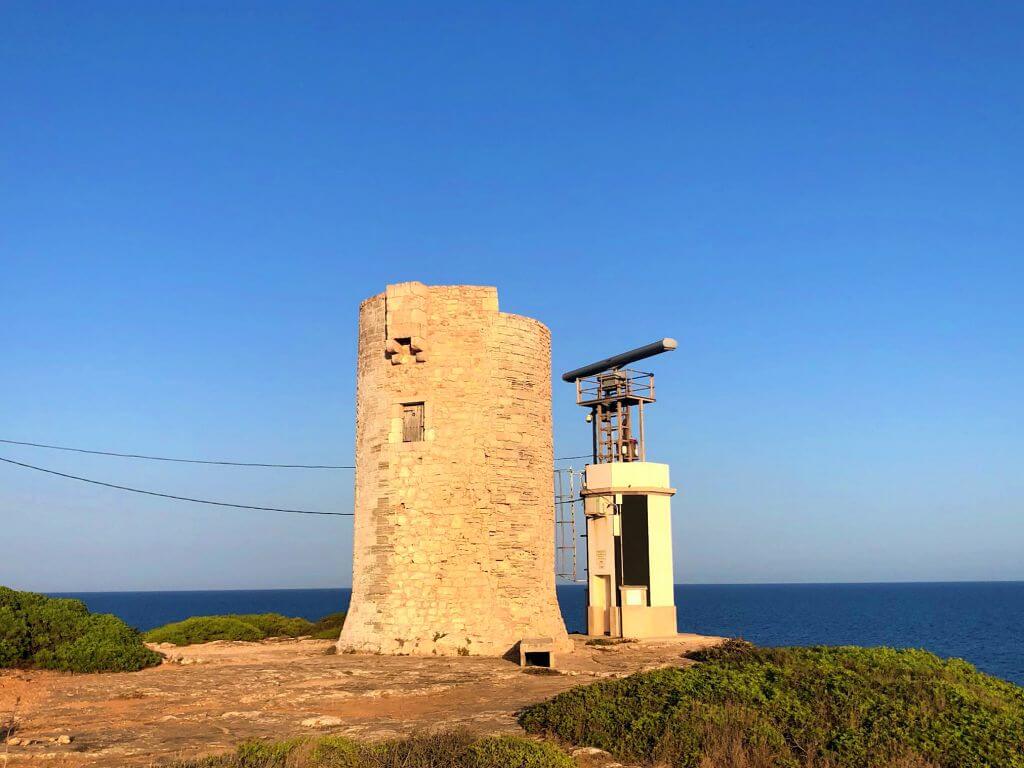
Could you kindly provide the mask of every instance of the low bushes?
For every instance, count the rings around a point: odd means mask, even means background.
[[[435,734],[419,735],[376,743],[361,743],[342,737],[325,737],[317,739],[297,739],[276,742],[256,741],[244,743],[232,754],[178,763],[172,768],[571,768],[575,764],[566,754],[552,744],[511,736],[476,738],[462,731],[444,731]]]
[[[332,614],[314,623],[302,618],[287,617],[274,613],[260,614],[233,614],[218,616],[203,616],[193,617],[156,628],[145,633],[144,638],[147,642],[168,643],[181,646],[218,640],[256,641],[272,637],[291,637],[310,636],[326,639],[337,639],[344,621],[345,613]]]
[[[0,586],[0,667],[30,666],[74,672],[134,671],[160,663],[161,656],[144,645],[138,632],[113,615],[90,613],[82,601],[59,598],[50,598],[40,594],[17,591]]]
[[[550,743],[532,741],[517,737],[506,736],[485,738],[474,744],[469,748],[465,765],[474,768],[571,768],[575,764],[563,751]]]
[[[712,766],[742,766],[748,768],[955,768],[1024,768],[1024,689],[981,673],[961,659],[943,660],[925,651],[851,647],[757,648],[747,643],[737,642],[693,655],[704,662],[688,668],[663,669],[574,689],[520,712],[520,723],[529,731],[608,750],[621,759],[664,763],[681,768]]]
[[[328,639],[337,640],[339,636],[345,620],[346,612],[337,612],[323,617],[313,624],[311,633],[314,638],[321,639]]]
[[[312,633],[313,623],[303,618],[289,617],[274,613],[254,614],[230,615],[229,618],[247,623],[257,628],[264,638],[273,637],[292,637],[307,636]]]
[[[144,634],[144,639],[149,642],[160,643],[169,643],[180,646],[219,640],[255,641],[267,637],[256,625],[231,616],[200,616],[169,624],[150,630]]]

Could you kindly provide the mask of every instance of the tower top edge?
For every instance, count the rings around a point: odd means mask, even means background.
[[[368,297],[361,302],[361,305],[388,295],[423,295],[438,292],[459,292],[491,294],[497,296],[498,288],[494,286],[471,284],[454,284],[430,285],[417,281],[403,281],[405,282],[390,283],[385,286],[385,290]]]
[[[369,297],[360,302],[360,312],[377,302],[403,301],[407,299],[416,302],[432,298],[457,303],[464,301],[471,303],[481,302],[484,309],[490,311],[507,323],[520,326],[534,326],[550,337],[551,331],[545,323],[536,318],[521,314],[501,311],[499,305],[499,292],[496,286],[465,284],[427,285],[416,280],[387,284],[385,290]]]

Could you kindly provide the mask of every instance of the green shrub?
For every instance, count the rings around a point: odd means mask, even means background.
[[[138,632],[113,615],[96,613],[83,622],[79,636],[56,647],[51,656],[42,659],[40,652],[36,654],[37,666],[75,672],[134,671],[159,663],[160,655],[143,645]]]
[[[326,639],[337,639],[344,621],[345,613],[331,614],[314,623],[303,618],[289,617],[274,613],[260,614],[235,614],[193,617],[149,630],[144,636],[147,641],[157,643],[165,642],[180,646],[219,640],[256,641],[274,637],[291,637],[310,636]]]
[[[134,671],[160,663],[161,656],[144,645],[138,632],[113,615],[89,613],[83,602],[77,600],[50,598],[36,593],[20,592],[0,586],[0,667],[31,666],[75,672]]]
[[[205,757],[194,760],[173,762],[170,768],[237,768],[236,756],[232,753]]]
[[[360,764],[362,752],[358,743],[348,738],[337,736],[327,736],[313,741],[308,752],[308,764],[313,768],[360,768]]]
[[[236,619],[256,627],[262,634],[264,638],[275,637],[298,637],[312,634],[314,624],[304,618],[288,617],[274,613],[265,614],[230,614],[229,618]]]
[[[554,745],[511,736],[476,738],[462,730],[449,730],[372,743],[360,743],[340,736],[330,736],[312,739],[297,739],[279,742],[259,741],[244,742],[233,754],[177,763],[173,768],[572,768],[574,762]]]
[[[343,627],[346,615],[346,612],[337,612],[323,617],[313,624],[311,633],[314,638],[323,639],[337,640]]]
[[[257,627],[250,623],[228,616],[203,616],[193,617],[150,630],[144,634],[145,641],[157,643],[169,643],[181,646],[218,640],[255,641],[264,639],[266,635]]]
[[[473,768],[572,768],[575,764],[570,757],[550,743],[534,741],[520,737],[510,736],[484,738],[471,746],[468,751],[467,766]]]
[[[240,768],[285,768],[289,755],[305,742],[300,739],[287,740],[275,742],[260,740],[256,740],[245,742],[236,749],[234,765]]]
[[[30,640],[29,629],[24,614],[7,605],[2,605],[0,609],[0,668],[14,666],[29,656]]]
[[[358,768],[443,768],[465,768],[468,764],[465,758],[474,738],[465,730],[448,730],[434,733],[414,733],[408,737],[361,745]]]
[[[913,765],[946,768],[1024,768],[1024,689],[981,673],[963,660],[943,660],[925,651],[851,647],[757,648],[743,642],[702,654],[708,661],[692,667],[663,669],[574,689],[520,712],[520,723],[530,732],[554,735],[569,742],[607,749],[621,759],[664,762],[680,768],[714,765],[851,768]]]
[[[759,649],[756,645],[740,638],[730,638],[721,643],[687,653],[683,655],[688,659],[705,662],[726,659],[735,660],[746,655],[751,655],[757,653]]]

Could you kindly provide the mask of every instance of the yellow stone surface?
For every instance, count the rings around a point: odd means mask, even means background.
[[[524,637],[547,637],[564,649],[570,644],[555,596],[551,480],[552,454],[550,331],[535,319],[499,312],[496,288],[400,283],[361,303],[357,378],[354,558],[352,600],[338,650],[421,655],[504,655]],[[422,440],[406,441],[402,413],[413,403],[424,403]]]

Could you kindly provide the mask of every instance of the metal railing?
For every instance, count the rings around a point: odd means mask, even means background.
[[[577,404],[585,406],[620,400],[630,400],[648,402],[655,402],[654,376],[650,373],[624,369],[616,371],[606,372],[576,380],[577,396]]]

